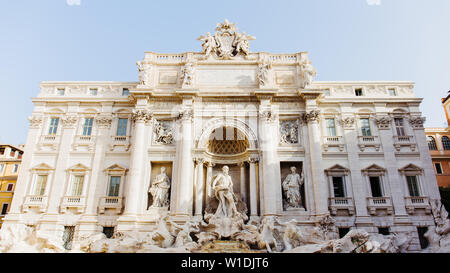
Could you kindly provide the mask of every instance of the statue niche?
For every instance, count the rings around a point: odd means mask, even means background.
[[[160,173],[154,177],[152,181],[148,191],[149,195],[148,202],[150,208],[169,208],[170,199],[169,197],[170,193],[171,181],[167,173],[167,168],[164,166],[160,166]]]
[[[306,209],[305,203],[304,184],[304,178],[303,171],[299,174],[296,169],[302,170],[298,163],[282,162],[281,165],[282,177],[285,178],[281,181],[281,185],[283,194],[283,206],[284,210],[301,209]]]

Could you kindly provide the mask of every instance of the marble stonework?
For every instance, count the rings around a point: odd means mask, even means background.
[[[62,238],[73,227],[73,243],[111,227],[116,233],[153,231],[164,214],[177,225],[203,220],[214,197],[213,181],[225,165],[229,166],[229,174],[242,222],[238,229],[242,231],[247,223],[273,216],[293,226],[316,227],[323,218],[332,215],[336,228],[362,229],[373,235],[378,233],[378,228],[388,228],[394,234],[412,234],[413,240],[407,251],[420,251],[418,227],[435,227],[429,201],[440,199],[424,131],[420,122],[422,118],[419,108],[422,99],[415,96],[413,82],[331,82],[314,80],[317,72],[306,52],[279,54],[251,51],[250,42],[256,38],[239,31],[235,24],[226,21],[217,25],[215,32],[200,36],[199,52],[168,54],[146,52],[144,58],[137,63],[139,82],[41,82],[39,95],[32,99],[34,106],[21,170],[10,212],[5,218],[4,226],[27,225],[36,228],[42,233]],[[287,209],[283,184],[291,163],[302,176],[301,205]],[[163,205],[151,206],[149,189],[163,166],[170,183],[169,201]],[[374,197],[371,177],[378,177],[381,197]],[[417,184],[413,197],[406,181],[409,176],[415,177]],[[341,177],[342,196],[336,196],[334,177]],[[49,134],[51,118],[60,120],[55,134]],[[362,120],[368,120],[370,134],[362,133]],[[90,134],[86,133],[86,120],[94,118]],[[121,183],[111,186],[112,177]],[[268,238],[266,244],[275,247]],[[41,177],[47,177],[43,185]]]

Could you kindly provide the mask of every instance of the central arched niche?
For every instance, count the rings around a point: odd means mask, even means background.
[[[236,128],[232,127],[227,127],[223,126],[216,129],[211,133],[207,148],[209,153],[213,155],[219,155],[223,156],[230,155],[239,155],[245,153],[250,146],[249,142],[246,135]]]
[[[229,168],[229,175],[231,176],[233,183],[233,190],[237,197],[242,196],[242,200],[247,203],[249,199],[248,193],[249,191],[249,173],[248,166],[245,162],[248,160],[249,156],[250,143],[246,135],[239,128],[224,125],[212,130],[207,142],[206,149],[207,156],[214,164],[212,176],[213,180],[218,173],[222,171],[223,166],[227,165]]]

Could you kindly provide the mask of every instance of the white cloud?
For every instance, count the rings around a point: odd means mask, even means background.
[[[366,0],[368,5],[381,5],[381,0]]]
[[[81,4],[81,0],[66,0],[67,5],[72,6],[80,6]]]

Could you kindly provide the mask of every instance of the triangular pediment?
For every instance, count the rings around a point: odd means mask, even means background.
[[[404,173],[407,172],[416,172],[420,173],[424,170],[423,169],[411,163],[400,169],[399,170],[399,171]]]
[[[347,174],[351,171],[349,169],[338,164],[337,164],[333,166],[325,170],[325,171],[328,175],[337,174]]]
[[[370,166],[366,168],[361,170],[363,172],[386,172],[386,169],[376,164],[374,164],[370,165]]]
[[[51,170],[55,169],[53,168],[47,164],[46,163],[42,163],[38,165],[36,165],[36,166],[31,169],[33,170]]]
[[[70,171],[84,171],[91,170],[88,167],[80,163],[79,163],[67,169]]]
[[[127,169],[122,166],[118,164],[113,164],[115,165],[112,165],[104,170],[104,171],[108,172],[109,171],[127,171]]]

